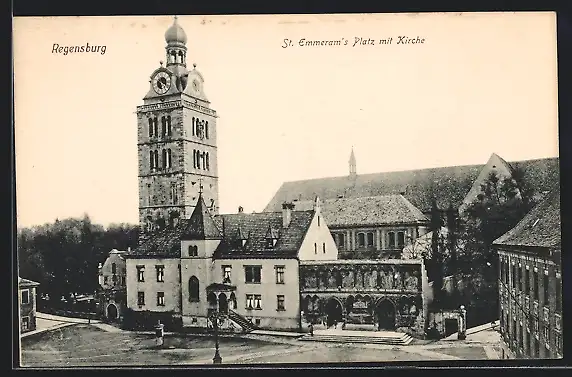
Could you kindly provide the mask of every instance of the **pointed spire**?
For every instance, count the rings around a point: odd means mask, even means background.
[[[204,240],[208,239],[215,240],[223,239],[221,233],[214,221],[210,212],[203,199],[202,192],[200,192],[197,203],[189,220],[188,225],[183,234],[182,239],[187,240]]]
[[[352,145],[351,152],[349,162],[349,170],[350,176],[355,176],[357,173],[356,164],[356,160],[353,147]]]

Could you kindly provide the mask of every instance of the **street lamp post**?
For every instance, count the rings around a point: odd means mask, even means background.
[[[219,321],[221,318],[220,313],[217,311],[212,314],[210,318],[213,325],[215,341],[215,353],[213,359],[213,364],[221,364],[222,362],[222,357],[220,356],[219,347],[218,333]]]

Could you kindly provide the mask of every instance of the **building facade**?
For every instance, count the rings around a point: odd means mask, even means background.
[[[198,328],[202,329],[210,327],[210,316],[215,310],[229,315],[221,327],[231,330],[248,330],[249,326],[271,329],[300,330],[301,324],[299,273],[301,261],[336,260],[337,249],[321,213],[319,198],[311,211],[297,211],[287,202],[281,212],[267,213],[213,215],[199,192],[199,200],[190,218],[180,220],[177,226],[169,227],[153,235],[142,245],[126,255],[127,277],[127,305],[135,322],[149,326],[159,320],[173,327]]]
[[[310,323],[324,323],[328,326],[340,322],[350,325],[355,324],[373,330],[403,331],[418,337],[424,337],[428,315],[428,280],[422,260],[354,260],[308,261],[301,262],[300,271],[300,285],[301,305],[304,321]]]
[[[218,208],[217,128],[217,113],[211,106],[204,90],[204,79],[194,63],[192,70],[187,67],[187,36],[175,17],[175,23],[165,32],[166,48],[166,60],[150,75],[149,90],[143,99],[144,104],[137,108],[139,179],[139,220],[142,231],[139,242],[144,242],[150,234],[191,215],[198,197],[199,187],[210,210],[217,214]]]
[[[110,321],[118,321],[121,317],[126,305],[126,262],[123,255],[126,251],[121,251],[113,249],[104,263],[99,265],[98,271],[99,277],[99,289],[96,295],[98,310],[98,314],[103,318]]]
[[[39,283],[26,279],[18,277],[18,297],[20,317],[20,327],[21,333],[32,331],[36,329],[36,289],[39,285]]]
[[[494,242],[500,261],[499,294],[503,358],[563,358],[562,283],[560,199],[560,190],[557,186],[543,201],[536,206],[511,230]]]

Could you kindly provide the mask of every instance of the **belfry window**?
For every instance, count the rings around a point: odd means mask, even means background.
[[[167,116],[166,120],[167,122],[167,136],[172,136],[172,131],[171,120],[171,116]]]
[[[210,153],[206,152],[206,170],[210,170],[210,165],[209,154]]]
[[[208,121],[206,121],[205,126],[205,135],[206,139],[209,139],[209,128]]]
[[[195,122],[196,118],[194,117],[192,117],[192,136],[195,136]]]
[[[149,126],[148,131],[148,135],[149,137],[153,137],[154,136],[153,129],[153,120],[152,118],[148,118],[148,122]]]
[[[164,116],[162,117],[161,118],[161,131],[162,137],[165,137],[166,135],[166,117]]]

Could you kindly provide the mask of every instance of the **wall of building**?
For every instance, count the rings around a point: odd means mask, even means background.
[[[338,260],[338,250],[330,231],[320,211],[316,211],[300,248],[298,256],[300,260]]]
[[[216,266],[213,270],[213,282],[223,282],[223,266],[231,266],[232,272],[230,284],[235,285],[236,289],[235,293],[237,306],[234,310],[240,315],[250,320],[262,328],[273,329],[298,329],[300,317],[298,262],[296,259],[222,259],[215,262]],[[245,283],[245,266],[261,266],[261,283]],[[248,309],[246,305],[246,295],[261,295],[261,309]],[[284,266],[284,283],[277,283],[276,266]],[[277,295],[284,295],[284,310],[279,310],[277,306]]]
[[[20,321],[21,331],[24,332],[35,330],[36,326],[36,288],[32,286],[33,287],[23,287],[19,288],[18,295],[19,304],[20,308]],[[22,301],[22,294],[23,290],[28,292],[29,302],[24,304]],[[24,323],[25,317],[28,318],[28,328],[25,330]]]
[[[110,253],[110,254],[103,264],[101,270],[101,274],[103,278],[103,284],[101,285],[103,289],[109,289],[115,287],[125,287],[126,281],[126,265],[125,261],[121,255],[115,250]],[[115,264],[115,274],[113,268],[113,264]]]
[[[180,312],[180,296],[181,292],[180,287],[179,264],[179,259],[132,259],[130,258],[126,260],[127,278],[127,307],[135,311],[172,312]],[[156,267],[158,264],[164,266],[164,282],[157,282]],[[137,266],[145,266],[144,282],[138,282]],[[157,305],[157,292],[164,292],[165,296],[165,305],[161,306]],[[138,305],[138,292],[145,292],[145,305],[142,306]]]
[[[506,347],[511,350],[506,355],[518,358],[561,358],[563,350],[562,292],[561,268],[550,256],[547,250],[544,255],[537,253],[530,253],[523,250],[518,251],[502,249],[498,251],[500,262],[499,294],[501,330]],[[528,269],[528,288],[525,282]],[[548,283],[545,294],[545,275]],[[537,277],[537,283],[535,287],[535,272]]]
[[[186,326],[192,326],[205,327],[207,323],[206,319],[208,306],[207,299],[206,287],[213,282],[213,274],[215,270],[215,263],[213,262],[212,255],[221,241],[217,240],[205,240],[203,241],[181,241],[181,270],[182,308],[183,324]],[[189,282],[192,277],[196,277],[199,282],[199,301],[190,301],[190,287]],[[198,256],[194,257],[189,255],[189,246],[198,246]]]
[[[339,251],[339,259],[365,259],[394,258],[399,256],[403,248],[396,246],[398,239],[398,232],[404,232],[404,247],[413,242],[420,236],[426,233],[426,226],[411,225],[393,226],[350,227],[331,227],[331,232],[336,240]],[[360,246],[357,235],[364,232],[366,242],[364,246]],[[367,233],[373,233],[373,245],[367,245]],[[395,236],[393,246],[389,242],[389,232],[393,232]],[[340,244],[336,234],[344,234],[344,243]]]

